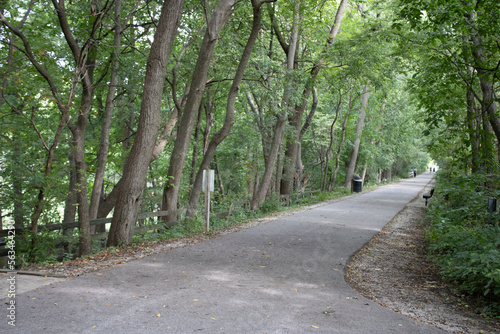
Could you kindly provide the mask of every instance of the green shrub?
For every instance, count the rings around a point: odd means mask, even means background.
[[[280,201],[277,196],[273,196],[270,198],[266,198],[265,200],[260,207],[260,211],[263,213],[267,213],[276,212],[280,210],[281,206],[282,206]]]
[[[491,216],[487,211],[487,201],[490,196],[498,197],[498,191],[490,187],[496,182],[494,177],[482,174],[456,175],[452,177],[439,177],[435,189],[435,196],[429,209],[429,216],[432,224],[427,231],[427,239],[432,260],[439,265],[445,278],[456,283],[463,291],[471,294],[484,296],[488,305],[486,311],[495,316],[500,316],[500,228],[495,223],[498,219],[497,212]]]
[[[25,267],[33,263],[37,263],[43,265],[59,262],[74,257],[72,252],[76,252],[75,247],[70,247],[71,244],[76,244],[77,240],[77,236],[73,233],[66,236],[62,235],[61,231],[48,231],[42,227],[34,241],[32,231],[26,231],[16,236],[16,267],[21,268]]]

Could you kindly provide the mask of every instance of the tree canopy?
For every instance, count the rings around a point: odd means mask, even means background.
[[[259,210],[266,202],[304,189],[330,191],[348,184],[353,173],[361,175],[365,184],[376,184],[395,177],[407,177],[410,170],[426,171],[431,161],[453,164],[467,173],[481,170],[498,171],[500,129],[498,112],[499,36],[499,4],[494,1],[341,1],[222,0],[218,1],[78,1],[53,0],[51,4],[25,0],[9,0],[0,4],[2,80],[0,107],[0,210],[2,221],[15,222],[16,228],[31,228],[33,243],[42,226],[59,222],[79,221],[80,255],[92,251],[91,235],[106,232],[89,224],[96,218],[112,217],[108,246],[132,242],[139,212],[170,210],[162,219],[165,228],[170,228],[182,218],[176,209],[188,209],[187,217],[200,216],[201,173],[207,168],[216,169],[216,191],[218,204],[233,200],[252,200],[252,210]]]

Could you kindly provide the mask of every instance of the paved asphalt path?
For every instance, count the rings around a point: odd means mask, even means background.
[[[445,333],[440,330],[387,309],[359,295],[344,281],[344,270],[351,256],[373,237],[410,201],[415,198],[432,177],[428,172],[417,177],[335,202],[322,205],[241,231],[123,264],[107,269],[20,293],[16,297],[16,327],[7,324],[8,305],[2,300],[0,333],[135,333],[369,333]]]

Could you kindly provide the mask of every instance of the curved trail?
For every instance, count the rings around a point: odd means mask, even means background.
[[[425,187],[433,175],[425,173],[415,178],[381,187],[373,191],[316,207],[248,229],[113,267],[19,294],[16,298],[16,327],[8,326],[5,317],[0,321],[0,332],[17,333],[225,333],[446,333],[441,330],[421,323],[385,308],[359,295],[344,281],[344,271],[350,257],[376,234]]]

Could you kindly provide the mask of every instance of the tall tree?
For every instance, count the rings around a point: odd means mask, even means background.
[[[116,246],[122,243],[129,244],[132,239],[146,181],[147,172],[158,135],[162,97],[168,62],[180,21],[184,0],[166,0],[163,4],[160,17],[146,66],[146,72],[141,109],[137,132],[128,158],[124,168],[120,193],[115,208],[107,242],[107,246]]]
[[[114,101],[117,89],[118,81],[119,57],[121,51],[122,25],[122,19],[121,15],[122,9],[122,0],[115,0],[114,25],[114,32],[113,49],[111,57],[111,71],[108,94],[106,99],[103,120],[101,126],[100,144],[98,152],[95,176],[90,200],[89,217],[92,220],[97,218],[99,205],[101,199],[106,165],[109,149],[109,137],[114,106]]]
[[[312,91],[321,68],[324,64],[325,60],[324,56],[328,46],[332,44],[340,31],[341,23],[348,1],[342,0],[339,5],[334,21],[323,49],[320,53],[321,57],[313,66],[310,72],[310,77],[303,92],[302,102],[296,105],[292,113],[290,113],[288,122],[292,129],[293,133],[290,140],[286,143],[285,160],[282,178],[281,177],[280,193],[284,195],[289,195],[292,193],[294,180],[297,168],[297,160],[299,160],[300,144],[301,136],[303,136],[302,129],[307,130],[307,125],[304,129],[301,123],[307,102]]]
[[[72,134],[72,146],[74,151],[74,155],[76,174],[76,188],[78,207],[78,218],[80,233],[80,255],[89,254],[92,250],[90,235],[90,218],[87,179],[87,166],[85,158],[85,138],[94,92],[94,73],[96,61],[96,46],[92,41],[95,37],[104,16],[110,8],[105,6],[102,9],[97,2],[93,1],[90,7],[91,13],[91,19],[89,23],[90,29],[89,36],[81,48],[75,38],[68,20],[64,0],[52,0],[58,18],[59,24],[68,45],[73,55],[80,80],[82,88],[82,93],[78,115],[76,123],[70,121],[67,124]]]
[[[24,33],[12,25],[3,14],[0,14],[0,21],[22,41],[22,50],[38,73],[47,83],[58,108],[61,114],[61,118],[56,135],[57,140],[54,140],[50,149],[45,171],[45,176],[49,175],[55,151],[57,147],[63,127],[67,124],[72,134],[72,142],[74,153],[76,173],[79,223],[80,235],[80,254],[88,254],[91,250],[89,232],[89,219],[84,141],[93,92],[93,73],[95,62],[95,44],[90,42],[95,39],[95,35],[101,23],[109,8],[107,7],[99,8],[98,4],[93,3],[90,10],[92,19],[84,29],[83,35],[87,38],[81,48],[77,43],[67,19],[65,4],[63,0],[58,1],[52,0],[57,15],[59,26],[73,57],[75,71],[70,86],[67,102],[63,102],[64,97],[59,88],[54,76],[40,61],[33,51],[30,42]],[[79,80],[82,88],[82,94],[76,122],[72,121],[69,114],[75,94],[76,84]],[[32,215],[32,228],[35,236],[37,232],[37,223],[42,212],[45,193],[43,186],[39,192],[37,206]]]
[[[207,75],[217,42],[221,31],[227,22],[232,11],[235,1],[233,0],[220,0],[211,17],[208,23],[191,81],[191,85],[184,109],[180,120],[167,174],[167,180],[164,189],[162,205],[162,210],[177,210],[178,197],[182,173],[189,146],[191,136],[205,88],[207,80]],[[167,215],[165,219],[167,225],[170,225],[178,219],[176,214]]]
[[[286,64],[285,85],[283,95],[283,110],[280,110],[279,113],[274,130],[274,134],[268,159],[265,167],[265,171],[257,191],[254,194],[252,198],[251,205],[252,210],[256,211],[264,201],[271,182],[272,175],[275,164],[278,158],[279,151],[283,141],[287,115],[292,110],[293,106],[290,98],[292,94],[292,81],[291,79],[295,62],[296,53],[298,42],[298,36],[300,20],[300,2],[296,1],[294,6],[293,15],[293,19],[291,28],[290,41],[286,50]],[[280,179],[279,174],[276,179]]]
[[[261,23],[261,8],[264,3],[273,2],[277,0],[252,0],[253,18],[252,29],[241,58],[228,94],[225,119],[222,127],[212,138],[204,155],[203,160],[198,170],[189,199],[188,216],[193,216],[199,201],[202,185],[203,171],[208,168],[218,146],[228,135],[235,122],[235,106],[236,100],[243,77],[246,68],[251,56],[252,50],[257,40],[259,34]]]
[[[416,33],[413,40],[420,41],[417,46],[430,52],[434,60],[442,61],[443,65],[437,69],[446,80],[450,77],[460,78],[464,86],[460,104],[453,106],[456,111],[464,112],[464,106],[472,107],[472,94],[481,106],[482,116],[487,122],[482,123],[483,133],[493,132],[494,137],[493,141],[497,146],[500,141],[500,119],[498,115],[498,104],[493,87],[498,80],[500,54],[497,41],[499,4],[493,1],[458,1],[454,2],[440,1],[433,2],[401,0],[398,5],[400,17],[408,21]],[[479,159],[491,169],[498,164],[499,157],[490,158],[491,154],[498,150],[492,144],[491,139],[480,141],[478,146],[481,157],[474,155],[475,165]],[[422,102],[428,106],[434,117],[439,114],[445,122],[452,122],[456,114],[447,112],[444,108],[439,111],[440,98],[433,101],[425,101],[425,96],[420,96]],[[473,130],[476,117],[467,117],[468,128]],[[442,86],[435,93],[445,94],[449,91],[449,87]],[[432,121],[435,117],[430,118],[430,126],[438,123]],[[403,26],[403,21],[394,23],[398,26]],[[450,64],[454,66],[454,70],[449,69]]]
[[[366,113],[366,109],[368,105],[369,94],[369,90],[368,86],[365,86],[361,98],[361,105],[359,111],[359,115],[355,134],[355,138],[347,171],[345,180],[344,187],[350,187],[350,183],[355,171],[356,165],[361,139],[362,134],[365,122]]]

